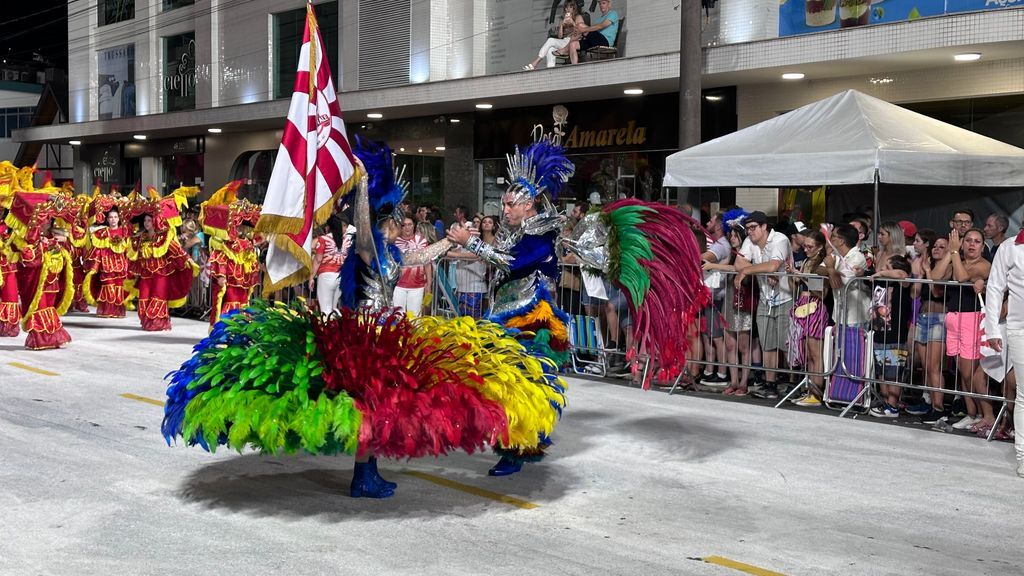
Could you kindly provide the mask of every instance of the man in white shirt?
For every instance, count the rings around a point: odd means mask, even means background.
[[[870,299],[866,282],[858,282],[845,294],[845,317],[839,300],[843,298],[842,289],[858,276],[863,276],[867,268],[867,263],[863,252],[858,249],[859,231],[850,224],[840,224],[833,229],[830,240],[835,249],[826,258],[824,262],[836,300],[836,304],[833,311],[833,320],[838,324],[844,324],[851,327],[863,327],[869,320]]]
[[[1024,230],[1014,238],[1009,238],[999,245],[994,257],[987,285],[983,327],[989,347],[1000,352],[1003,346],[1002,337],[999,327],[999,320],[1004,295],[1009,292],[1006,322],[1006,343],[1009,359],[1016,374],[1024,373]],[[1016,392],[1014,416],[1014,424],[1017,431],[1015,438],[1015,447],[1017,463],[1017,475],[1024,478],[1024,440],[1021,436],[1024,425],[1024,388],[1019,381]]]
[[[791,283],[769,274],[784,271],[792,257],[790,241],[785,235],[769,227],[765,213],[754,210],[744,222],[747,238],[739,251],[744,258],[736,262],[738,272],[735,279],[737,290],[747,276],[758,275],[760,298],[756,316],[758,334],[761,345],[766,384],[762,389],[751,392],[755,396],[765,398],[777,398],[777,374],[771,370],[779,367],[779,354],[787,351],[790,313],[793,303],[793,295]]]

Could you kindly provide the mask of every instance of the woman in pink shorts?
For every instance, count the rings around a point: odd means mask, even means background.
[[[979,229],[970,229],[961,237],[955,228],[949,234],[949,252],[943,259],[935,263],[936,276],[957,281],[961,286],[949,286],[946,290],[947,313],[945,318],[946,336],[946,355],[957,358],[957,369],[960,381],[964,383],[966,390],[981,394],[987,394],[988,380],[980,365],[980,325],[982,317],[980,301],[978,295],[984,292],[991,265],[982,256],[984,245],[984,236]],[[993,425],[995,420],[991,402],[966,397],[968,417],[953,425],[957,429],[964,429],[986,435]]]

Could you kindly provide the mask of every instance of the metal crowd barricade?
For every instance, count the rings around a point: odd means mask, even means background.
[[[977,392],[972,381],[964,389],[959,363],[964,360],[968,361],[967,370],[972,376],[980,369],[981,355],[976,359],[961,359],[946,354],[949,335],[945,328],[942,341],[928,341],[935,320],[925,318],[911,310],[904,310],[905,305],[894,308],[889,298],[889,322],[913,322],[908,339],[912,345],[906,346],[907,360],[904,379],[885,379],[884,371],[857,375],[846,369],[845,363],[841,364],[845,375],[864,384],[857,398],[876,393],[871,390],[880,385],[890,385],[905,389],[972,399],[984,402],[999,402],[1000,408],[988,436],[989,441],[1006,413],[1008,402],[1004,394],[996,395],[990,393],[989,375],[981,371],[985,392]],[[926,290],[934,294],[928,298],[935,302],[933,310],[946,309],[952,292],[960,302],[978,300],[972,284],[911,278],[903,279],[855,278],[842,290],[840,301],[850,313],[840,317],[843,326],[850,326],[859,320],[858,314],[863,314],[865,328],[878,327],[880,322],[885,322],[884,311],[879,310],[879,298],[884,294],[894,294],[902,285],[904,290],[916,285],[923,294]],[[982,335],[979,327],[972,324],[981,321],[981,314],[968,313],[967,317],[953,320],[958,322],[962,320],[971,324],[957,324],[957,330],[964,328],[955,338],[966,335],[977,340],[960,343],[958,350],[980,346]],[[927,385],[936,371],[942,381],[949,363],[953,364],[954,383],[951,389],[945,381],[941,387]],[[941,346],[941,362],[936,367],[928,359],[928,345]],[[918,341],[918,322],[927,321],[929,325],[923,328],[925,358],[918,358],[917,349],[923,344]],[[862,294],[866,293],[873,295],[867,301],[869,307],[866,311],[858,308],[864,303]],[[916,380],[915,366],[919,361],[922,369],[922,379]],[[874,338],[866,338],[867,342],[872,345],[868,352],[874,354]],[[943,325],[947,325],[946,312],[941,312]],[[943,295],[937,297],[935,288],[941,288]],[[981,406],[977,405],[976,412],[981,414]],[[1003,377],[1010,370],[1006,365]],[[849,407],[840,414],[845,417]],[[1006,383],[1000,382],[1004,391]],[[934,407],[943,410],[944,406]]]
[[[736,288],[737,271],[715,271],[705,274],[705,284],[712,293],[712,302],[700,311],[692,329],[689,364],[698,367],[727,368],[730,383],[734,380],[744,381],[742,371],[762,370],[767,373],[802,376],[801,380],[790,388],[775,406],[779,407],[820,378],[822,387],[840,362],[833,345],[831,350],[824,348],[828,340],[794,334],[791,313],[775,318],[775,339],[786,339],[786,350],[776,349],[779,355],[785,354],[787,358],[779,358],[774,367],[755,366],[752,361],[744,362],[742,356],[751,358],[762,337],[757,331],[757,317],[760,306],[769,306],[769,312],[777,306],[795,305],[801,293],[801,284],[815,288],[827,286],[828,280],[822,276],[783,272],[748,275],[749,280],[742,290]],[[779,302],[778,286],[784,281],[794,287],[791,301]],[[752,283],[759,282],[759,278],[767,278],[768,294],[762,294],[759,287],[754,298]],[[816,305],[825,316],[823,323],[828,323],[826,300],[830,297],[826,294]],[[793,343],[800,346],[799,363],[791,362],[790,347]],[[809,364],[814,352],[822,361],[821,370],[811,370]],[[669,394],[678,388],[686,371],[674,381]],[[710,360],[704,351],[709,344],[714,351],[714,359]],[[726,358],[720,358],[723,347]],[[724,340],[724,347],[715,341]],[[772,326],[772,321],[766,321],[767,325]]]

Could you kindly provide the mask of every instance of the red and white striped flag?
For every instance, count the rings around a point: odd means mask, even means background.
[[[302,282],[310,277],[312,266],[311,250],[314,229],[328,219],[339,196],[351,189],[361,175],[348,142],[346,132],[322,39],[312,5],[307,3],[307,16],[294,90],[282,139],[256,230],[269,235],[270,245],[266,260],[266,290],[270,292]]]

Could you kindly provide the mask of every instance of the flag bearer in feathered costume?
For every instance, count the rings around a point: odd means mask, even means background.
[[[564,223],[564,216],[559,214],[547,198],[555,199],[574,172],[574,164],[565,157],[563,150],[551,136],[543,135],[524,149],[508,156],[509,188],[503,196],[503,228],[494,247],[485,243],[464,228],[455,227],[447,234],[450,240],[464,246],[498,268],[491,308],[486,318],[513,330],[531,352],[547,357],[559,366],[568,360],[568,315],[557,306],[555,299],[560,274],[555,244]],[[551,440],[542,436],[536,445],[512,450],[496,449],[502,458],[488,473],[494,476],[508,475],[520,471],[523,462],[540,460]]]
[[[316,454],[355,453],[356,462],[350,489],[351,497],[391,497],[396,487],[379,476],[373,456],[405,458],[445,454],[457,449],[473,452],[494,444],[512,450],[531,448],[551,434],[564,402],[563,388],[550,361],[533,356],[498,324],[470,319],[411,318],[389,307],[388,296],[403,256],[390,246],[400,229],[391,215],[403,191],[394,181],[389,149],[371,144],[357,151],[371,177],[361,179],[354,202],[358,257],[352,257],[343,293],[368,305],[357,309],[346,307],[328,317],[300,303],[271,305],[258,301],[240,311],[226,315],[194,350],[194,355],[172,374],[162,431],[169,442],[177,436],[211,450],[221,443],[239,450],[248,445],[268,453],[303,451]],[[451,247],[447,241],[422,251],[405,255],[407,261],[426,261]]]
[[[19,324],[21,319],[21,310],[19,300],[16,272],[19,253],[13,242],[13,229],[4,222],[14,196],[11,177],[6,174],[0,174],[0,337],[17,337],[20,332]]]
[[[164,331],[172,329],[168,309],[183,306],[191,288],[192,278],[198,274],[199,268],[184,251],[176,239],[176,228],[181,222],[179,208],[187,203],[186,198],[199,190],[194,188],[179,188],[163,199],[150,187],[149,200],[138,198],[130,208],[130,220],[140,227],[134,237],[132,250],[136,257],[132,265],[132,274],[135,278],[134,290],[138,298],[137,309],[142,328],[147,331]]]
[[[115,192],[109,195],[100,194],[97,184],[88,212],[88,225],[100,226],[91,232],[89,243],[91,248],[86,263],[87,272],[83,281],[83,293],[88,303],[96,306],[96,316],[103,318],[125,318],[128,293],[125,284],[128,279],[130,263],[134,255],[132,244],[132,227],[122,216],[122,212],[127,209],[127,201]]]
[[[253,290],[260,282],[260,274],[257,250],[253,235],[253,230],[259,218],[261,206],[245,200],[238,200],[236,194],[243,181],[236,180],[221,188],[207,201],[202,204],[200,218],[203,229],[209,239],[210,257],[207,266],[211,278],[212,304],[210,323],[212,328],[224,313],[247,306]]]
[[[68,203],[63,196],[37,192],[17,192],[5,221],[15,231],[14,245],[18,250],[17,280],[23,313],[22,325],[27,333],[25,347],[35,350],[57,348],[71,341],[71,337],[63,327],[60,318],[70,306],[74,294],[71,256],[64,239],[55,234],[55,223],[66,227],[76,217],[75,206]]]

